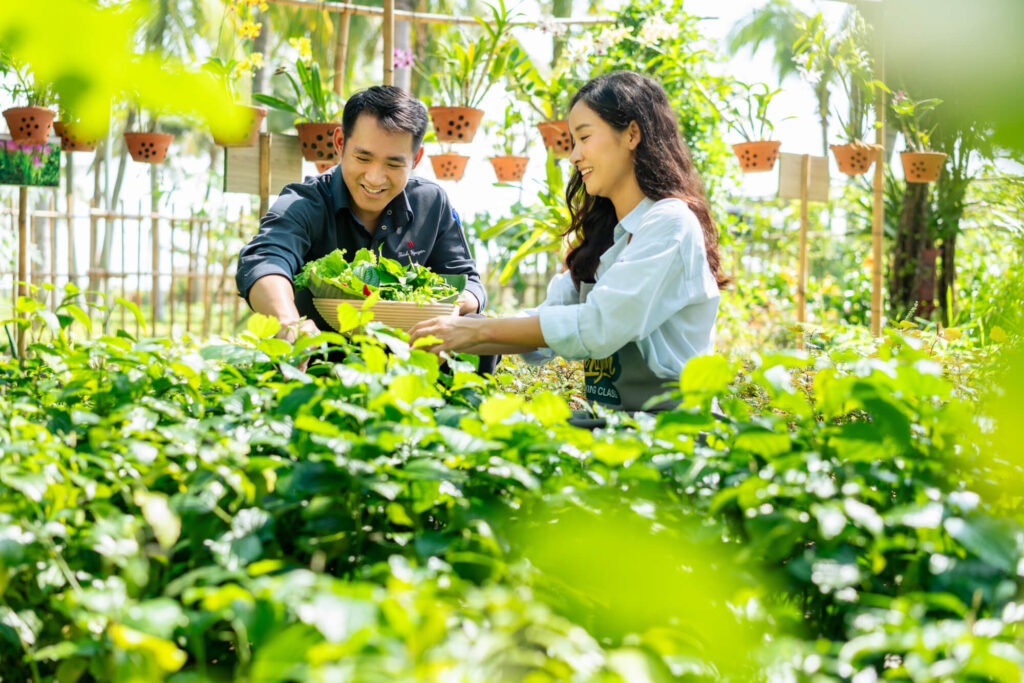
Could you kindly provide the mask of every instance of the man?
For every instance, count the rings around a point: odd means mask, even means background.
[[[429,121],[424,105],[405,91],[391,86],[375,86],[352,95],[344,109],[341,126],[334,132],[333,141],[342,158],[339,164],[323,174],[285,187],[262,221],[257,236],[240,251],[236,279],[238,289],[254,311],[278,317],[291,341],[298,334],[314,334],[329,327],[313,306],[310,291],[293,289],[292,279],[306,263],[341,248],[350,259],[360,247],[407,264],[411,260],[440,273],[467,274],[468,281],[460,302],[460,315],[476,314],[486,305],[486,295],[456,213],[443,189],[431,181],[409,176],[424,153],[421,145]]]

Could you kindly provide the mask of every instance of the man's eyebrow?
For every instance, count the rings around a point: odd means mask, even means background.
[[[409,160],[406,155],[392,155],[385,158],[389,161],[395,161],[405,163]],[[365,156],[373,158],[375,155],[371,151],[357,147],[354,151],[354,153],[361,156]]]

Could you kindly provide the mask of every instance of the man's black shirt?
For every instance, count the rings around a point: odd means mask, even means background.
[[[385,207],[379,226],[372,236],[350,208],[350,197],[338,165],[321,175],[307,178],[304,182],[287,185],[261,221],[259,232],[240,252],[236,278],[239,293],[247,299],[252,285],[261,277],[272,274],[293,278],[307,262],[315,260],[337,249],[344,249],[349,260],[361,247],[404,263],[414,262],[425,265],[439,273],[459,273],[468,275],[466,289],[476,296],[482,310],[486,303],[486,295],[461,227],[461,222],[444,191],[435,182],[411,176],[404,190]],[[296,290],[296,305],[300,314],[312,320],[322,329],[329,328],[313,306],[309,290]]]

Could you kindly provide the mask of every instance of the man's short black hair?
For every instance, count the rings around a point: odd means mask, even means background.
[[[389,131],[401,131],[410,133],[413,138],[413,154],[419,150],[428,127],[428,118],[425,105],[406,91],[394,86],[378,85],[360,91],[352,95],[345,104],[342,119],[342,131],[346,141],[350,135],[359,116],[364,113],[374,116],[382,128]]]

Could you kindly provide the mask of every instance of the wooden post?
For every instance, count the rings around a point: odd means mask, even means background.
[[[188,245],[189,243],[188,268],[188,272],[186,276],[186,322],[185,327],[186,331],[190,331],[192,322],[192,309],[193,299],[195,291],[194,286],[195,265],[196,255],[199,246],[198,244],[192,245],[195,238],[195,230],[196,218],[193,213],[189,220]]]
[[[173,331],[175,320],[175,301],[174,297],[175,275],[175,222],[172,209],[171,216],[169,219],[169,264],[170,280],[168,294],[168,308],[169,324],[168,337],[173,336]]]
[[[120,211],[120,246],[121,258],[120,277],[121,283],[120,292],[120,296],[123,300],[127,300],[127,279],[128,275],[126,269],[125,239],[126,233],[125,223],[126,219],[126,213],[122,199]],[[127,323],[125,306],[122,303],[119,307],[121,312],[121,329],[125,331]]]
[[[159,222],[155,211],[151,213],[151,236],[152,242],[151,246],[152,264],[151,307],[152,317],[151,324],[152,328],[150,332],[153,336],[157,336],[157,332],[159,288]]]
[[[17,297],[26,296],[28,292],[27,284],[28,272],[28,250],[27,191],[27,186],[20,186],[19,191],[18,237],[19,242],[18,259]],[[18,325],[17,335],[18,353],[20,359],[24,357],[27,345],[27,330]]]
[[[885,91],[879,87],[875,102],[876,132],[876,160],[873,186],[872,273],[871,334],[876,337],[881,336],[882,306],[883,242],[884,230],[884,165],[886,160],[885,141]],[[881,54],[879,80],[884,81],[884,45]]]
[[[384,0],[383,5],[384,10],[383,17],[383,78],[382,83],[385,85],[393,85],[394,81],[394,0]]]
[[[262,218],[266,213],[269,207],[270,179],[271,134],[267,133],[260,133],[259,142],[260,146],[259,165],[259,195],[260,199],[259,216]]]
[[[75,282],[76,266],[76,247],[74,238],[73,221],[74,202],[73,185],[73,156],[71,152],[65,153],[66,163],[66,218],[68,242],[68,250],[67,254],[68,266],[68,283]]]
[[[337,34],[337,38],[334,64],[333,91],[341,97],[345,79],[345,71],[347,67],[347,53],[349,37],[350,19],[352,15],[348,12],[341,12],[339,15],[339,29]]]
[[[50,282],[53,288],[51,294],[52,307],[56,310],[57,302],[57,272],[58,268],[57,263],[57,234],[55,215],[56,217],[56,192],[50,195],[48,203],[49,214],[48,219],[48,227],[50,246]]]
[[[200,223],[199,232],[199,243],[202,242],[203,235],[205,230],[207,241],[206,252],[203,265],[202,298],[204,310],[202,324],[201,333],[204,339],[209,336],[212,311],[212,303],[210,294],[211,278],[211,274],[210,267],[211,261],[209,252],[210,248],[210,243],[209,234],[212,227],[212,221],[209,219]]]
[[[810,185],[810,155],[804,153],[802,157],[801,172],[801,202],[797,290],[797,320],[801,325],[806,322],[806,295],[807,273],[807,246],[809,189]],[[798,335],[797,344],[797,349],[804,349],[804,334],[802,330]]]

